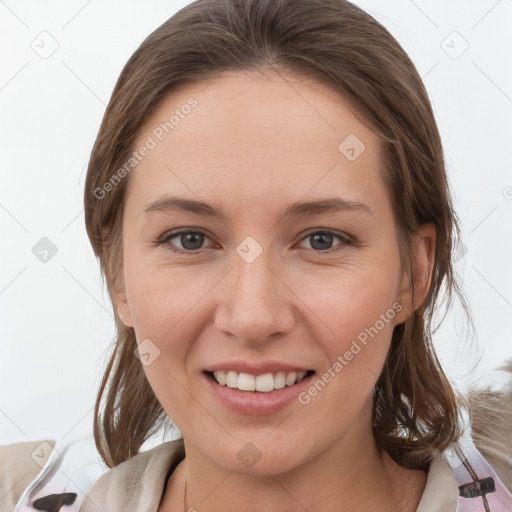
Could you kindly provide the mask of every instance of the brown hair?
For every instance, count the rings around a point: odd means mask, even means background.
[[[414,65],[399,44],[385,28],[367,13],[345,0],[197,0],[178,12],[147,37],[127,62],[115,86],[90,157],[85,187],[85,217],[87,233],[106,277],[109,293],[118,288],[122,262],[122,220],[127,178],[122,179],[106,194],[103,186],[129,158],[141,126],[165,95],[179,85],[213,78],[223,71],[252,70],[289,71],[324,82],[343,95],[382,141],[385,157],[383,173],[392,200],[403,268],[411,269],[410,235],[423,223],[433,223],[437,231],[432,281],[426,299],[408,320],[395,327],[388,355],[374,392],[374,434],[378,444],[404,467],[426,469],[437,449],[443,450],[460,436],[456,396],[435,354],[431,338],[433,313],[438,309],[439,295],[443,282],[448,305],[456,291],[470,320],[469,310],[452,265],[452,250],[459,233],[458,221],[451,204],[440,137],[427,93]],[[136,343],[134,331],[123,324],[114,308],[117,338],[100,387],[95,407],[94,432],[97,449],[110,468],[135,455],[146,440],[169,420],[146,379],[142,366],[134,354]]]

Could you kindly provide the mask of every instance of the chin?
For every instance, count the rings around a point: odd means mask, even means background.
[[[301,440],[291,443],[284,444],[280,441],[265,439],[265,436],[248,436],[242,440],[230,440],[229,445],[225,447],[225,451],[218,453],[211,454],[214,461],[226,470],[240,474],[256,476],[264,476],[282,474],[293,470],[308,460],[305,452],[298,452],[297,447],[301,446],[304,450],[304,444]]]

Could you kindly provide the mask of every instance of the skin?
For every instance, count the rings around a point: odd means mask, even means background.
[[[426,472],[402,468],[377,446],[371,431],[372,392],[387,355],[394,325],[405,321],[422,302],[430,284],[436,230],[431,224],[422,225],[413,240],[415,296],[410,293],[408,276],[401,272],[396,231],[389,195],[381,176],[382,145],[372,131],[354,115],[346,101],[327,85],[286,73],[228,72],[209,82],[182,85],[161,102],[141,130],[136,146],[142,145],[155,127],[193,96],[199,103],[130,173],[123,222],[123,263],[121,287],[114,301],[124,323],[135,330],[138,343],[148,338],[161,352],[151,364],[144,366],[147,378],[162,406],[183,435],[187,457],[170,477],[159,511],[183,511],[184,484],[187,480],[186,510],[292,512],[299,511],[415,511],[426,483]],[[311,368],[320,376],[347,350],[359,333],[371,326],[398,300],[402,308],[306,406],[296,401],[279,412],[264,416],[248,416],[230,411],[214,399],[201,374],[207,365],[238,357],[250,361],[277,360]],[[294,202],[336,197],[362,202],[373,212],[345,211],[281,219],[281,212]],[[225,220],[177,210],[142,213],[147,205],[167,194],[202,200],[223,209]],[[249,235],[262,247],[262,254],[250,264],[238,255],[236,248]],[[352,162],[337,147],[351,133],[365,144],[365,150]],[[159,246],[155,241],[172,230],[184,227],[206,235],[194,245],[178,235]],[[263,456],[249,468],[236,455],[247,442],[254,444]],[[320,245],[310,235],[326,229],[351,236],[355,244],[334,237]],[[172,253],[169,248],[199,247],[194,254]]]

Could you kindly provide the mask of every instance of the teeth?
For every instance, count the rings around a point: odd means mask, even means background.
[[[237,388],[238,386],[238,375],[235,371],[231,371],[227,373],[226,380],[226,385],[231,388]]]
[[[226,385],[227,378],[226,373],[227,372],[220,371],[218,372],[216,372],[216,378],[220,385]]]
[[[285,387],[286,383],[286,376],[285,372],[281,371],[279,373],[278,371],[274,378],[274,388],[277,389],[281,389]]]
[[[254,391],[256,388],[255,381],[255,377],[252,375],[245,373],[240,373],[238,376],[238,389],[246,391]]]
[[[269,373],[256,376],[246,373],[238,373],[234,371],[224,372],[226,371],[215,371],[214,376],[219,384],[228,387],[245,391],[271,392],[276,389],[281,389],[286,386],[290,386],[304,379],[306,372],[291,372],[286,374],[284,371],[280,371],[275,374]]]
[[[296,372],[292,372],[286,375],[286,377],[285,382],[287,386],[291,386],[292,385],[295,383],[297,377],[297,373]]]

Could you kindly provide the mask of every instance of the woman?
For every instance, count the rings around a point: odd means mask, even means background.
[[[85,189],[86,229],[104,272],[116,317],[118,337],[97,398],[94,428],[95,446],[108,468],[78,500],[76,492],[48,491],[52,464],[46,464],[46,484],[9,498],[17,510],[75,510],[220,511],[399,511],[512,510],[512,393],[472,392],[468,398],[456,396],[439,363],[431,343],[431,321],[445,285],[448,303],[455,293],[466,305],[452,268],[452,249],[459,230],[447,184],[441,142],[427,93],[410,59],[392,36],[370,16],[344,0],[199,0],[183,9],[152,33],[129,59],[115,87],[91,155]],[[30,472],[26,446],[3,447],[2,475],[14,479]],[[170,419],[183,437],[139,454],[143,441]],[[45,455],[62,474],[72,457]]]

